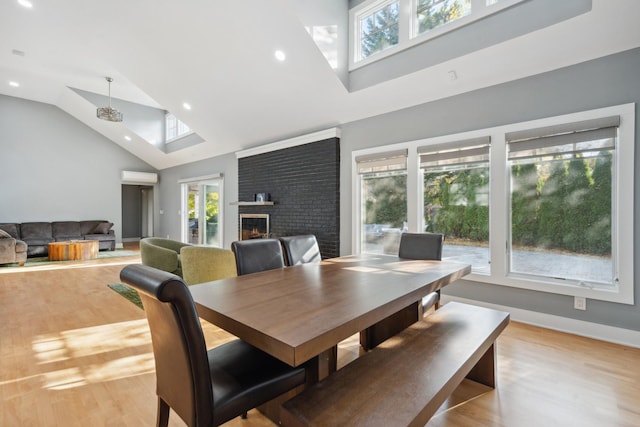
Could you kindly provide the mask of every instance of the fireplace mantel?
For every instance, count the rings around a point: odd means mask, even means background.
[[[254,201],[237,201],[235,202],[231,202],[230,205],[245,206],[270,206],[274,205],[275,202],[271,201],[264,201],[260,202]]]

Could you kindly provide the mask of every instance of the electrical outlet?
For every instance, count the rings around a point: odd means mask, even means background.
[[[574,309],[581,310],[586,310],[586,298],[584,297],[575,296],[574,299]]]

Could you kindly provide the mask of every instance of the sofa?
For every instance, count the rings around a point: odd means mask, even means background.
[[[0,230],[3,230],[13,238],[23,241],[27,246],[27,257],[48,256],[48,244],[52,242],[74,240],[97,240],[99,243],[99,250],[115,250],[115,232],[111,229],[113,223],[103,220],[92,220],[90,221],[67,221],[45,222],[5,223],[0,223]]]
[[[157,237],[148,237],[140,240],[140,252],[142,264],[161,270],[175,274],[181,277],[183,276],[182,269],[182,265],[180,255],[181,248],[193,245],[169,239]]]
[[[21,267],[25,263],[27,256],[27,244],[23,241],[17,239],[13,237],[7,232],[0,229],[0,264],[18,263]]]

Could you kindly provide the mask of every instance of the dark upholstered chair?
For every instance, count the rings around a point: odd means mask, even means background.
[[[403,233],[401,236],[398,256],[401,258],[421,260],[441,260],[442,256],[442,249],[445,235],[437,233]],[[440,291],[438,290],[424,297],[422,302],[424,311],[432,307],[438,308],[440,299]]]
[[[236,259],[237,275],[249,274],[279,268],[284,268],[284,260],[280,241],[276,239],[253,239],[251,240],[244,240],[232,242],[231,247]]]
[[[301,264],[320,262],[321,258],[320,250],[315,235],[298,235],[294,236],[282,237],[279,239],[282,244],[284,252],[286,264],[287,266],[291,266]]]
[[[142,300],[150,329],[155,360],[158,403],[157,426],[167,426],[171,408],[189,426],[212,426],[221,424],[298,386],[305,382],[305,368],[293,368],[241,340],[236,340],[207,351],[201,326],[192,297],[185,283],[176,275],[139,264],[126,266],[120,273],[121,280],[137,290]]]

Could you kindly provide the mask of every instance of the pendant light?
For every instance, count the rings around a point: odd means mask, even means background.
[[[115,109],[111,108],[111,103],[110,86],[113,79],[110,77],[106,77],[107,83],[108,81],[109,106],[100,108],[97,109],[97,117],[100,119],[113,122],[122,122],[123,118],[123,114]]]

